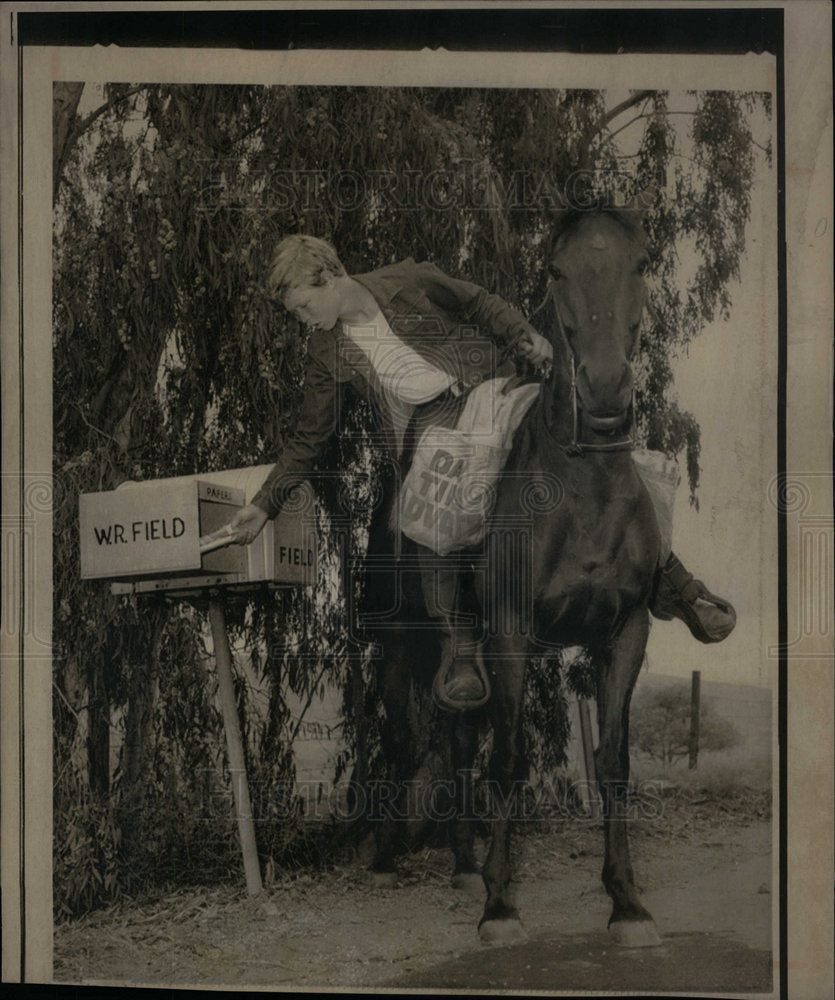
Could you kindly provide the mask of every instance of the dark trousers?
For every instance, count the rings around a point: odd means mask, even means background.
[[[470,560],[461,552],[442,557],[399,532],[397,510],[399,489],[424,430],[431,426],[455,426],[464,403],[464,397],[454,397],[449,392],[415,409],[405,435],[403,451],[398,463],[390,465],[381,472],[383,501],[374,512],[369,530],[369,542],[363,570],[364,586],[360,612],[365,630],[394,638],[394,633],[425,629],[429,625],[440,628],[443,660],[454,657],[456,649],[471,645],[478,637],[477,615],[469,576]]]

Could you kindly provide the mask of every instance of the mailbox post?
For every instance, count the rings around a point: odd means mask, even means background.
[[[145,595],[161,592],[170,598],[207,599],[232,786],[248,893],[257,896],[262,887],[240,726],[234,694],[232,659],[225,619],[225,595],[228,591],[243,592],[261,587],[313,584],[316,580],[318,554],[313,491],[307,482],[298,487],[296,504],[265,525],[258,537],[248,546],[228,545],[218,532],[257,491],[271,469],[271,465],[122,485],[115,491],[81,495],[79,511],[81,578],[109,580],[112,593]]]
[[[209,600],[209,617],[213,638],[219,688],[235,807],[247,888],[250,895],[256,895],[262,890],[262,884],[255,838],[251,804],[245,767],[241,734],[234,693],[231,652],[226,629],[223,602],[216,597]]]

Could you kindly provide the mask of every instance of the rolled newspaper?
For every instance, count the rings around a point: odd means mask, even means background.
[[[200,537],[199,542],[200,553],[203,555],[233,543],[237,537],[237,533],[231,529],[231,525],[227,524],[211,534]]]

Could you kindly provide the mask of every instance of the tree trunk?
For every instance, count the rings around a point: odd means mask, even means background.
[[[110,703],[106,686],[106,672],[109,661],[110,643],[104,656],[92,658],[89,662],[87,682],[88,690],[88,718],[87,749],[88,771],[90,788],[95,802],[100,805],[106,805],[110,784]]]
[[[125,729],[125,739],[122,752],[124,762],[119,817],[123,849],[126,860],[130,863],[138,861],[145,838],[146,826],[146,807],[153,754],[152,725],[156,697],[160,650],[165,624],[165,615],[155,614],[151,624],[146,663],[132,668],[130,677]]]
[[[71,149],[70,141],[78,107],[84,87],[84,83],[56,82],[53,86],[53,202],[57,196],[64,164]]]
[[[367,726],[365,719],[365,686],[362,662],[356,658],[351,661],[350,672],[351,696],[353,709],[355,736],[354,759],[354,765],[348,791],[349,809],[353,810],[355,803],[356,788],[365,789],[368,778],[368,762],[369,752]]]

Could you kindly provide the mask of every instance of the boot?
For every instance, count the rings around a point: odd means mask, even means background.
[[[462,623],[459,602],[461,569],[452,562],[448,562],[420,545],[421,577],[424,599],[429,617],[437,621],[440,632],[441,661],[432,684],[433,701],[443,711],[462,711],[478,709],[486,703],[490,695],[490,685],[478,643],[478,637],[474,629]]]
[[[677,617],[684,621],[695,638],[704,643],[713,643],[722,641],[730,634],[736,623],[736,616],[733,606],[725,599],[711,594],[701,581],[695,579],[672,552],[666,563],[657,573],[655,592],[650,604],[650,610],[657,619],[668,620]]]
[[[456,629],[452,633],[442,626],[443,632],[441,643],[442,652],[441,663],[434,677],[432,688],[433,699],[436,705],[443,710],[452,712],[474,710],[483,706],[490,697],[490,685],[478,646],[463,653],[456,649],[456,640],[460,643],[466,637],[469,630]],[[472,632],[468,635],[472,642]]]

